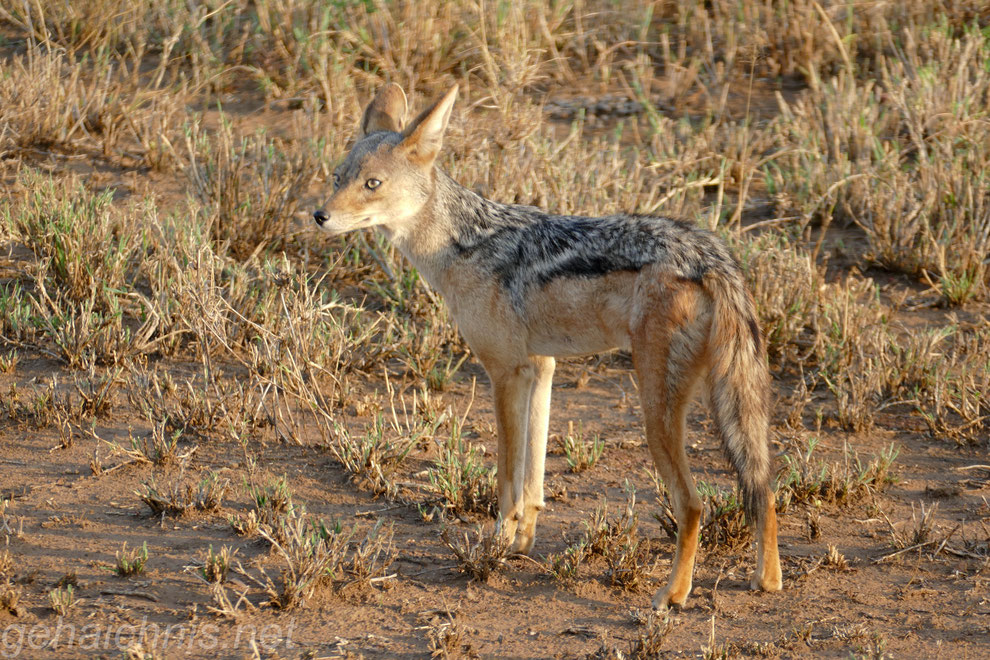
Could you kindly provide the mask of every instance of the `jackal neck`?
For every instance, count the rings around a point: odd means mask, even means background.
[[[505,228],[519,222],[509,222],[503,211],[504,205],[488,200],[459,184],[438,166],[434,171],[433,186],[429,199],[414,220],[401,230],[392,229],[388,234],[394,245],[432,282],[439,273]]]

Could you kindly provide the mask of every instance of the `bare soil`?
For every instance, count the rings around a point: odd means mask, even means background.
[[[0,428],[0,484],[16,529],[8,548],[16,563],[14,582],[24,588],[20,615],[0,614],[6,633],[0,651],[9,655],[22,643],[28,656],[81,657],[99,653],[114,656],[143,632],[146,644],[163,656],[238,657],[259,652],[268,657],[422,657],[428,654],[428,627],[453,619],[463,631],[462,652],[483,657],[581,657],[609,644],[623,649],[641,633],[634,612],[647,610],[652,593],[665,579],[673,547],[651,515],[656,509],[630,372],[615,358],[596,367],[587,362],[563,366],[557,378],[551,424],[558,436],[570,420],[581,420],[586,433],[601,433],[607,442],[603,458],[591,471],[571,475],[562,454],[550,454],[547,464],[548,500],[533,558],[513,558],[486,584],[468,581],[437,537],[437,525],[424,522],[415,505],[377,500],[354,486],[324,449],[273,443],[252,447],[265,473],[288,476],[296,498],[314,515],[360,525],[380,517],[393,524],[399,555],[391,578],[366,589],[318,598],[299,610],[283,613],[263,608],[230,622],[209,615],[210,593],[193,569],[209,546],[232,545],[243,563],[268,552],[265,544],[236,536],[224,516],[249,508],[244,488],[235,488],[221,515],[153,518],[134,492],[153,474],[150,466],[128,465],[96,477],[89,467],[97,442],[83,438],[60,450],[56,434],[5,421]],[[894,441],[901,449],[894,468],[898,481],[870,502],[844,510],[821,510],[818,536],[811,538],[808,510],[795,506],[781,518],[780,546],[785,576],[784,591],[773,595],[748,590],[753,553],[701,553],[689,606],[673,614],[674,625],[663,648],[674,656],[696,656],[714,640],[730,652],[787,657],[835,657],[864,656],[981,658],[990,653],[990,609],[987,559],[923,547],[880,561],[895,550],[887,520],[902,528],[925,507],[937,506],[938,529],[956,530],[947,544],[959,549],[967,536],[978,539],[990,516],[988,475],[984,450],[960,448],[926,436],[918,422],[902,412],[879,418],[876,432],[861,437],[822,428],[826,455],[840,453],[844,444],[867,456]],[[653,538],[656,566],[645,588],[630,593],[610,586],[602,564],[581,565],[579,580],[569,586],[553,581],[541,564],[541,555],[561,551],[583,533],[582,524],[604,496],[620,508],[627,479],[637,488],[641,534]],[[697,478],[728,486],[733,479],[700,413],[690,424],[689,455]],[[236,486],[246,480],[245,456],[239,445],[199,440],[187,471],[218,470]],[[136,578],[119,578],[110,569],[124,541],[132,548],[148,542],[148,570]],[[69,574],[83,602],[64,618],[55,618],[44,596]],[[128,432],[144,433],[140,420],[122,411],[100,420],[94,430],[101,439],[125,442]],[[0,391],[46,379],[60,367],[42,358],[23,362],[16,376],[0,378]],[[443,399],[462,412],[470,398],[470,379],[485,376],[471,363]],[[495,425],[486,392],[476,397],[471,413],[474,429]],[[849,561],[846,571],[818,565],[831,544]],[[780,443],[790,433],[779,425],[773,433]],[[790,383],[777,381],[774,389],[785,395]],[[494,437],[477,438],[493,452]]]

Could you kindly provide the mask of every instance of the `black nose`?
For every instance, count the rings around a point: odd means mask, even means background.
[[[317,224],[321,226],[329,220],[329,216],[324,210],[320,209],[314,212],[313,216]]]

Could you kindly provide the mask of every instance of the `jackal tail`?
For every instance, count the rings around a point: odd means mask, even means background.
[[[770,482],[772,474],[768,443],[769,391],[769,375],[765,360],[765,353],[753,302],[738,270],[726,272],[712,271],[704,276],[703,285],[713,301],[713,317],[709,342],[709,364],[708,383],[712,412],[724,451],[737,472],[747,521],[758,529],[767,507],[774,506]]]

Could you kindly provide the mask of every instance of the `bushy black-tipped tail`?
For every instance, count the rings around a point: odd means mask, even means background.
[[[771,478],[772,468],[768,445],[769,377],[763,344],[752,300],[745,288],[740,271],[735,268],[729,271],[710,271],[704,276],[703,285],[713,301],[713,317],[709,341],[709,372],[707,376],[712,412],[724,451],[737,472],[746,517],[750,524],[758,526],[768,507],[772,506]]]

